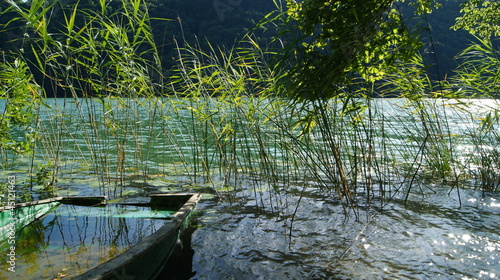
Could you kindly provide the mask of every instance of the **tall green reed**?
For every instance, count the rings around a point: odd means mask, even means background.
[[[88,137],[84,137],[86,144],[85,149],[92,155],[91,164],[95,173],[102,177],[101,192],[110,195],[117,195],[117,184],[112,190],[109,186],[114,181],[122,185],[125,174],[125,166],[130,166],[126,154],[131,152],[128,146],[133,142],[134,148],[131,156],[135,166],[134,171],[145,175],[148,170],[144,158],[149,153],[143,153],[151,143],[152,134],[151,123],[143,122],[136,113],[142,108],[154,108],[146,111],[150,120],[154,120],[157,113],[155,106],[162,89],[155,81],[160,75],[161,65],[149,24],[149,18],[144,2],[135,0],[123,1],[121,7],[114,11],[107,10],[107,1],[100,1],[101,11],[80,10],[77,3],[71,7],[60,6],[56,12],[54,4],[41,0],[37,0],[25,5],[9,2],[19,15],[16,20],[26,22],[33,39],[25,43],[25,48],[30,50],[31,65],[44,75],[45,90],[51,85],[55,94],[74,101],[76,112],[65,112],[65,108],[58,108],[62,113],[56,115],[46,129],[56,138],[46,139],[40,138],[47,149],[54,149],[47,158],[53,158],[54,174],[57,174],[59,159],[64,156],[61,152],[63,130],[68,136],[75,131],[65,131],[65,119],[69,118],[82,124],[81,128]],[[49,32],[50,13],[58,12],[63,14],[64,21],[57,33]],[[150,134],[144,142],[143,135],[144,129]],[[139,98],[145,101],[138,102]],[[79,147],[79,143],[74,144]]]
[[[195,146],[193,157],[201,162],[195,162],[195,166],[200,166],[206,175],[204,179],[209,179],[210,169],[215,156],[220,164],[217,168],[227,184],[231,174],[235,174],[243,168],[251,172],[256,169],[250,158],[255,156],[253,151],[254,147],[253,140],[262,145],[262,141],[257,138],[261,135],[257,126],[262,122],[262,106],[270,93],[267,88],[259,88],[258,84],[270,79],[269,75],[259,59],[259,46],[248,37],[249,49],[234,49],[226,52],[212,48],[208,53],[192,47],[179,50],[179,68],[171,84],[176,95],[183,98],[184,104],[175,103],[176,107],[180,105],[189,110],[191,118],[188,123],[181,123],[186,127],[193,129],[189,139]],[[261,147],[260,155],[266,154],[265,149]],[[243,156],[250,160],[240,161]]]
[[[363,80],[356,76],[339,90],[332,99],[301,102],[288,99],[281,80],[287,69],[272,67],[267,62],[274,52],[264,48],[250,35],[229,50],[211,45],[205,50],[178,41],[178,61],[171,77],[162,77],[161,61],[150,29],[149,18],[143,2],[136,0],[123,1],[119,9],[112,11],[106,8],[106,1],[100,1],[101,11],[82,11],[77,6],[60,8],[64,18],[63,28],[56,34],[49,31],[49,13],[55,7],[42,0],[35,0],[28,8],[12,3],[33,36],[23,45],[30,53],[32,69],[44,73],[43,83],[65,97],[62,104],[52,105],[54,116],[47,121],[38,123],[36,132],[39,137],[31,157],[41,156],[46,165],[40,165],[37,173],[51,169],[51,184],[64,173],[87,166],[99,177],[100,193],[112,196],[124,195],[123,186],[140,179],[146,187],[148,178],[156,172],[173,173],[194,183],[207,184],[218,194],[249,188],[262,207],[274,210],[282,205],[283,197],[298,190],[301,196],[310,185],[337,196],[347,208],[380,199],[381,203],[396,193],[403,192],[408,196],[424,181],[456,182],[470,171],[456,156],[459,152],[453,143],[459,139],[452,134],[445,111],[447,105],[430,98],[459,97],[451,90],[436,89],[425,74],[423,65],[418,57],[406,64],[398,64],[388,70],[383,83]],[[491,181],[485,185],[494,186],[496,154],[477,149],[479,157],[467,159],[467,163],[485,166],[477,175],[480,181]],[[494,129],[483,129],[473,139],[477,148],[498,138]],[[372,96],[399,96],[404,104],[383,103]],[[406,124],[395,128],[394,118]],[[165,168],[169,164],[177,171]],[[79,162],[76,168],[72,160]]]

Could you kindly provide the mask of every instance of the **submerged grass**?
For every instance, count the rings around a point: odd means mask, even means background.
[[[12,3],[20,17],[15,20],[30,22],[29,32],[36,34],[36,39],[25,43],[29,54],[13,52],[3,58],[2,73],[9,70],[10,61],[31,59],[23,73],[41,72],[44,78],[40,81],[16,72],[21,84],[3,88],[2,97],[10,98],[3,109],[2,126],[14,104],[8,92],[11,88],[42,83],[44,89],[50,88],[63,95],[63,99],[47,100],[37,91],[33,98],[35,106],[42,105],[29,125],[16,125],[26,138],[32,137],[26,132],[33,128],[36,141],[26,159],[30,162],[31,185],[43,184],[51,193],[63,187],[57,180],[71,178],[83,170],[99,179],[99,194],[115,197],[126,195],[125,189],[134,185],[148,190],[150,178],[157,176],[172,176],[195,184],[208,186],[216,195],[229,197],[233,190],[250,191],[261,209],[280,210],[281,196],[314,186],[334,195],[344,204],[346,212],[358,206],[378,201],[382,204],[395,195],[423,192],[422,186],[437,182],[453,187],[470,185],[474,181],[485,191],[497,191],[499,186],[498,102],[477,116],[474,108],[468,108],[465,101],[432,98],[445,96],[433,94],[432,85],[417,65],[400,65],[381,87],[355,80],[347,92],[327,101],[298,102],[285,98],[284,89],[278,81],[285,69],[276,69],[266,63],[273,52],[263,49],[251,35],[229,51],[212,46],[207,51],[195,46],[178,46],[178,64],[169,77],[163,77],[160,59],[149,25],[149,18],[141,0],[124,1],[120,11],[107,12],[103,1],[102,11],[80,11],[77,6],[65,10],[64,28],[56,36],[47,31],[51,6],[40,0],[34,0],[29,9]],[[11,167],[10,160],[19,152],[2,145],[2,166],[5,171]],[[451,120],[464,113],[470,117],[459,127],[453,127]],[[373,99],[371,95],[398,94],[402,99]],[[10,127],[9,135],[20,135]],[[271,193],[263,201],[262,191]],[[15,78],[1,77],[9,82]],[[468,145],[470,149],[465,153],[463,147]]]

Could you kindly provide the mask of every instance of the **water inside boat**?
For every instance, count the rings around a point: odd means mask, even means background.
[[[16,261],[12,270],[12,263],[2,262],[0,272],[0,279],[67,279],[75,276],[121,253],[156,231],[165,224],[176,211],[151,209],[151,207],[111,204],[101,207],[91,207],[62,204],[56,209],[17,232],[15,236],[15,244],[9,239],[0,241],[0,252],[10,252],[10,246],[15,246]]]

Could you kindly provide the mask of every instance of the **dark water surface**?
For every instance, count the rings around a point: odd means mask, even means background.
[[[193,234],[192,238],[194,279],[500,279],[500,195],[473,191],[460,191],[460,201],[456,191],[448,195],[449,190],[441,190],[442,194],[414,196],[404,206],[404,201],[392,200],[379,211],[374,209],[381,205],[375,205],[370,209],[359,210],[357,216],[352,212],[345,219],[342,206],[327,194],[311,189],[301,201],[296,214],[290,240],[289,229],[297,197],[291,196],[281,199],[276,208],[281,207],[282,215],[278,216],[269,210],[256,212],[255,200],[242,199],[231,204],[227,202],[205,201],[199,208],[202,214],[198,222],[202,225]]]

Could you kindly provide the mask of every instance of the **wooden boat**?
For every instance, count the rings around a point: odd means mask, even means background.
[[[105,197],[59,197],[11,206],[0,207],[0,240],[5,248],[15,254],[14,265],[4,264],[0,278],[17,279],[155,279],[172,253],[183,230],[188,224],[201,195],[189,193],[190,194],[155,194],[150,196],[149,201],[138,203],[106,203]],[[42,236],[42,243],[33,247],[40,248],[44,256],[31,257],[32,252],[19,253],[24,243],[32,244],[38,236]],[[47,236],[62,235],[62,241],[53,241],[52,244],[63,244],[50,261],[44,259],[52,245]],[[23,230],[36,232],[35,236],[30,236],[24,241],[14,240],[13,227],[18,234],[23,226]],[[108,239],[112,242],[87,248],[89,241]],[[124,248],[115,245],[123,241],[130,247]],[[68,260],[68,264],[54,269],[57,264]],[[24,267],[34,275],[26,274],[19,266]],[[45,234],[38,232],[48,228],[50,232]],[[78,238],[76,245],[67,245]],[[75,264],[75,260],[80,258],[84,261]],[[58,252],[65,253],[64,257],[57,256]],[[12,217],[17,217],[16,222],[13,226]],[[99,260],[96,264],[95,255],[99,255]],[[34,229],[27,229],[37,222]],[[65,222],[70,223],[66,226],[60,225]],[[86,237],[90,233],[95,235],[91,237]],[[8,243],[16,244],[10,248]],[[61,217],[56,216],[59,210]],[[133,237],[139,240],[132,241]],[[108,247],[112,249],[101,250]],[[66,214],[64,207],[68,209]],[[45,219],[49,221],[40,222]]]

